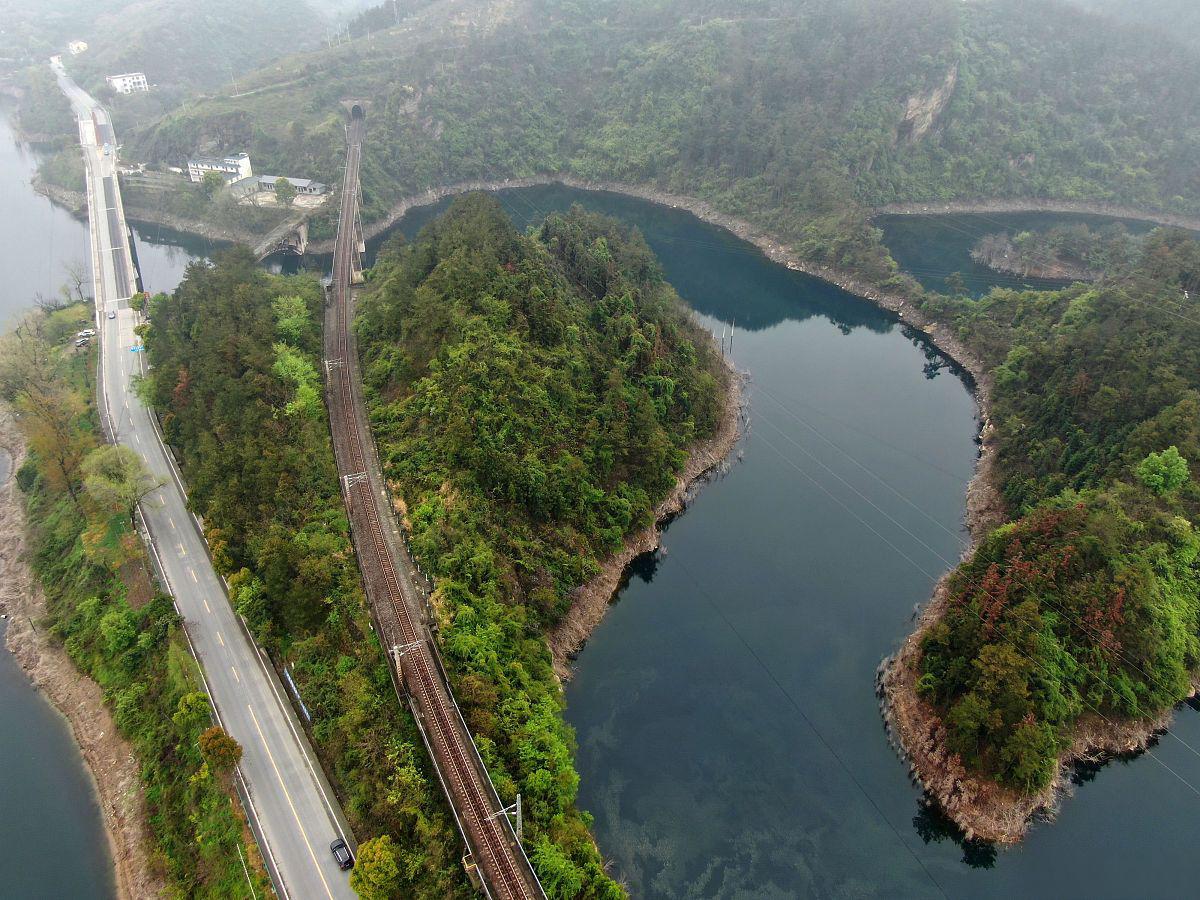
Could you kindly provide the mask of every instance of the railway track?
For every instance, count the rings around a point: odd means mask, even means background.
[[[541,900],[546,897],[505,815],[433,655],[429,630],[413,609],[417,606],[411,585],[399,576],[397,553],[384,530],[384,516],[391,514],[380,509],[373,483],[383,484],[381,476],[375,471],[373,445],[360,420],[355,347],[350,335],[353,270],[359,175],[364,124],[362,117],[353,117],[348,128],[346,172],[333,262],[331,328],[326,336],[327,358],[339,363],[327,366],[327,386],[335,451],[353,531],[360,570],[384,647],[389,649],[397,684],[407,692],[448,798],[488,896],[502,900]]]

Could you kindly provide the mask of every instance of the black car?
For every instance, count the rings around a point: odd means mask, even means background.
[[[330,845],[330,849],[337,863],[342,870],[346,870],[351,869],[354,865],[354,859],[346,843],[343,839],[339,838],[333,841]]]

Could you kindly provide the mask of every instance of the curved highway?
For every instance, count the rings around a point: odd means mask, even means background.
[[[143,504],[142,513],[157,568],[174,600],[203,673],[220,724],[243,746],[239,770],[239,791],[278,894],[286,900],[352,900],[356,895],[330,853],[329,842],[340,836],[354,847],[352,835],[275,673],[230,605],[222,580],[212,567],[198,521],[188,510],[185,488],[170,454],[163,445],[151,412],[140,402],[132,388],[133,376],[145,373],[140,339],[134,331],[141,319],[127,301],[137,286],[116,173],[117,144],[106,112],[71,80],[56,59],[53,66],[77,116],[86,170],[96,311],[101,353],[98,369],[101,414],[111,438],[137,452],[163,487]]]

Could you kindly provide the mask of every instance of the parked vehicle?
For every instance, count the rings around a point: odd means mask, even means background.
[[[107,317],[109,320],[116,319],[118,314],[114,311],[108,311]]]
[[[330,845],[330,849],[337,863],[342,870],[346,870],[351,869],[354,865],[354,859],[346,843],[343,839],[339,838],[333,841]]]
[[[78,338],[75,342],[75,346],[78,348],[86,346],[90,343],[90,338],[85,336]]]
[[[96,336],[96,331],[93,329],[86,329],[77,333],[77,338],[88,338]]]

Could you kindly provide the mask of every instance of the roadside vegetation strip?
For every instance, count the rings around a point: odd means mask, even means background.
[[[201,897],[243,897],[247,889],[241,858],[249,859],[256,892],[265,897],[271,889],[237,806],[229,804],[233,786],[229,773],[208,763],[197,747],[198,736],[210,723],[210,706],[169,597],[153,589],[149,561],[125,505],[117,501],[120,484],[101,478],[93,462],[114,448],[103,446],[88,387],[94,376],[92,352],[65,352],[60,344],[89,318],[85,305],[27,319],[19,336],[6,335],[0,357],[0,390],[19,411],[31,452],[16,477],[26,499],[32,565],[48,600],[48,623],[77,667],[97,681],[111,706],[116,725],[139,757],[149,827],[171,884],[184,894]]]

